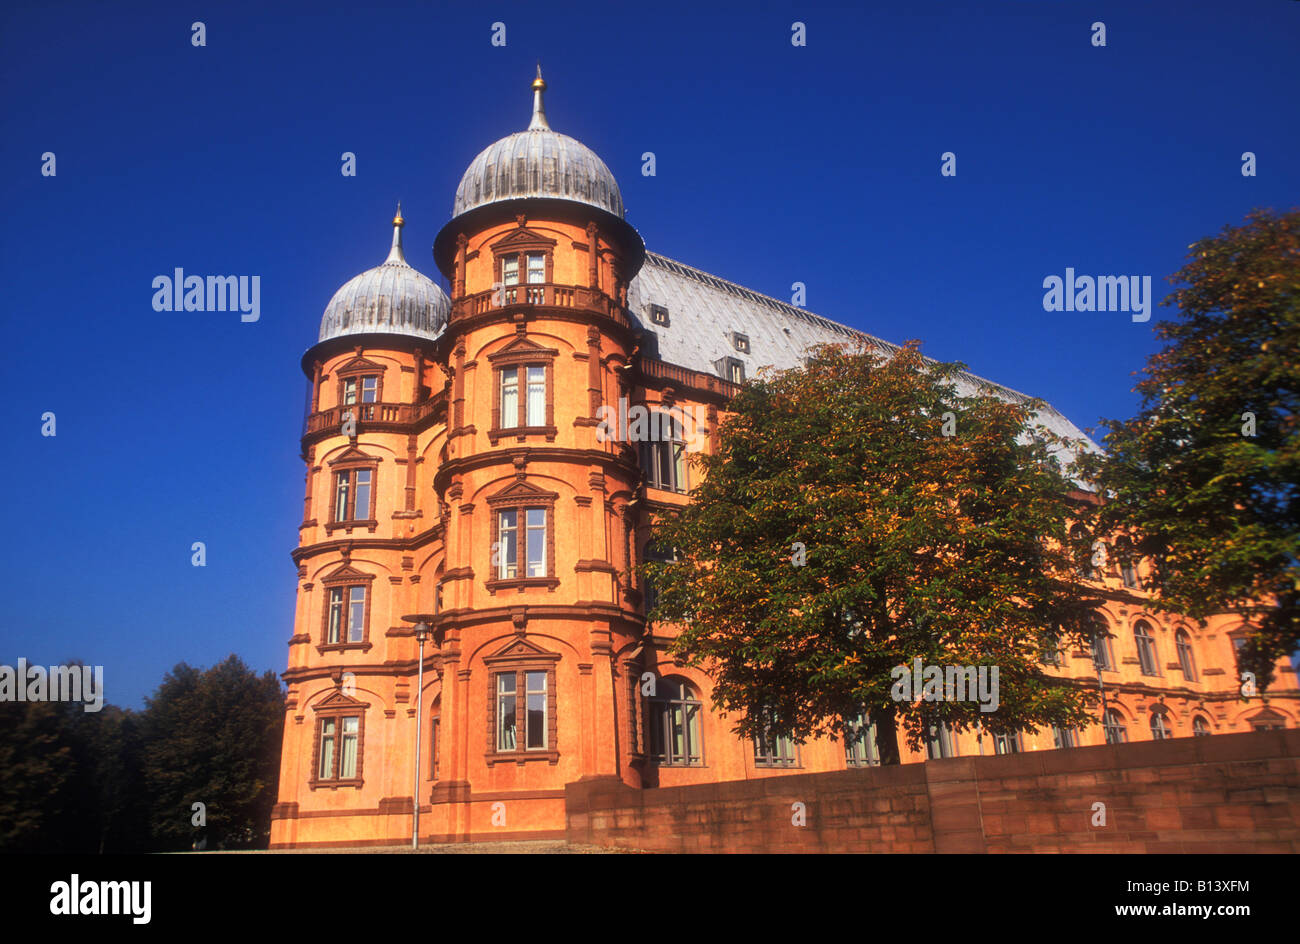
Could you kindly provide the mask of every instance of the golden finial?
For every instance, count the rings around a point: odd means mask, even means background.
[[[397,206],[397,212],[392,225],[399,227],[404,226],[404,220],[401,213],[400,200]]]
[[[537,66],[537,77],[533,80],[531,88],[534,92],[533,115],[527,130],[551,130],[546,118],[543,102],[543,94],[547,87],[545,80],[541,77],[540,60]]]

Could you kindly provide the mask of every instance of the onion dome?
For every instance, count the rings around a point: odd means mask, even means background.
[[[408,264],[402,250],[401,233],[404,224],[399,205],[395,219],[392,246],[387,259],[380,265],[356,276],[341,287],[327,305],[321,323],[319,342],[344,336],[376,333],[401,335],[434,340],[445,330],[448,320],[450,304],[446,295],[438,285]]]
[[[481,206],[521,198],[544,198],[563,199],[596,207],[623,219],[624,209],[621,194],[613,174],[596,154],[577,140],[551,130],[546,118],[542,100],[546,85],[539,66],[532,87],[534,94],[532,119],[527,129],[498,140],[477,155],[464,173],[456,192],[452,216],[456,217]]]

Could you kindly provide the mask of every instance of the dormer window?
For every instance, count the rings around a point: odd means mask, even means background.
[[[723,375],[726,380],[735,384],[743,384],[745,380],[745,371],[743,362],[736,358],[725,358],[723,365]]]
[[[735,350],[746,354],[750,353],[750,345],[749,338],[745,335],[734,332],[732,334],[732,342]]]
[[[670,323],[668,310],[664,306],[651,304],[649,308],[650,317],[653,324],[667,327]]]

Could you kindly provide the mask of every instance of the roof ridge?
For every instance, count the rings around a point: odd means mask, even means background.
[[[683,270],[681,273],[706,284],[717,283],[734,294],[758,301],[781,312],[857,337],[866,339],[879,346],[891,351],[898,351],[901,346],[802,308],[798,307],[659,253],[646,250],[647,261],[665,268]],[[1024,393],[966,370],[957,372],[960,378],[1010,393],[1024,400],[1037,399]],[[923,355],[929,363],[940,363],[933,358]]]

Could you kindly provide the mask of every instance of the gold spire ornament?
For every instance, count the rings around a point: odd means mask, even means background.
[[[527,130],[531,131],[538,130],[551,130],[545,114],[543,103],[543,94],[547,87],[546,83],[541,74],[540,61],[537,65],[537,77],[533,80],[531,87],[534,92],[533,116]]]

